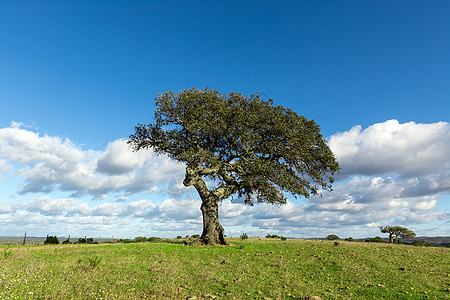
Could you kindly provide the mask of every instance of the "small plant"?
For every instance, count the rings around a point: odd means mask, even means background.
[[[286,237],[282,236],[279,238],[283,241],[286,241],[288,239]]]
[[[340,243],[336,241],[334,242],[334,246],[338,246]]]
[[[5,259],[11,256],[12,252],[12,250],[10,249],[4,249],[4,257]]]
[[[100,263],[102,259],[102,258],[97,256],[95,257],[90,257],[86,259],[81,259],[80,257],[77,262],[79,267],[85,271],[96,268]]]
[[[100,263],[101,261],[101,257],[96,257],[92,258],[88,258],[89,266],[93,268],[97,267]]]
[[[248,235],[245,233],[243,233],[240,237],[242,240],[247,239],[248,239]]]

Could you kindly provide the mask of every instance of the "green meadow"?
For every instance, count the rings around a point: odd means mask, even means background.
[[[397,299],[448,299],[450,295],[450,248],[422,247],[373,243],[298,240],[258,239],[251,238],[247,240],[230,239],[231,246],[206,247],[170,243],[147,243],[83,245],[56,245],[48,246],[0,247],[0,299],[319,299]]]

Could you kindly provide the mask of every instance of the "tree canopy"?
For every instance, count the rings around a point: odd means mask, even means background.
[[[164,154],[187,165],[184,186],[194,186],[202,199],[202,208],[210,205],[209,202],[216,202],[228,198],[234,194],[244,198],[246,204],[251,205],[255,202],[265,202],[275,204],[285,204],[287,199],[284,192],[308,197],[312,194],[317,194],[322,190],[331,190],[334,175],[339,169],[339,165],[320,132],[320,128],[313,120],[309,120],[290,109],[280,106],[275,106],[272,99],[264,100],[257,94],[247,97],[235,92],[225,95],[216,90],[208,89],[201,90],[193,88],[176,93],[169,91],[157,96],[154,122],[147,125],[139,124],[135,127],[135,133],[130,136],[129,144],[136,150],[151,148],[157,153]],[[215,183],[214,187],[207,187],[204,177]]]
[[[399,237],[407,238],[411,238],[412,239],[416,237],[416,233],[404,227],[398,226],[380,226],[380,231],[383,233],[389,233],[389,242],[392,243]]]

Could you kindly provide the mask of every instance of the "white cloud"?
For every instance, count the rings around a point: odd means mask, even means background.
[[[69,140],[35,133],[17,123],[8,128],[0,129],[0,172],[10,171],[24,180],[17,191],[29,197],[36,192],[46,192],[49,196],[35,197],[28,201],[0,202],[0,228],[19,228],[33,231],[42,228],[56,232],[76,234],[103,231],[102,235],[127,232],[131,235],[137,232],[141,235],[171,236],[200,233],[202,226],[200,204],[195,190],[185,188],[182,184],[185,167],[151,151],[132,152],[124,140],[120,139],[110,143],[104,151],[83,150]],[[331,233],[350,236],[379,235],[377,226],[384,224],[398,224],[414,228],[420,224],[431,224],[435,228],[449,219],[449,214],[440,205],[450,189],[449,124],[442,122],[430,124],[400,123],[392,120],[370,126],[366,130],[357,125],[348,131],[330,136],[329,143],[341,165],[343,174],[335,184],[333,193],[324,192],[322,198],[314,197],[296,202],[290,201],[279,207],[261,203],[249,208],[239,201],[222,200],[219,210],[221,222],[228,234],[239,235],[243,232],[264,235],[268,233],[289,236],[325,236]],[[145,199],[135,200],[143,193],[155,193],[167,199],[160,203]],[[95,205],[71,197],[91,195],[98,201]],[[51,197],[54,191],[73,193],[70,197]],[[436,232],[449,234],[447,229],[440,228]]]
[[[450,161],[450,125],[445,122],[441,122],[429,124],[420,124],[412,122],[401,124],[396,120],[390,120],[383,123],[377,123],[363,130],[359,125],[346,132],[333,134],[328,140],[328,144],[336,156],[342,168],[341,174],[345,176],[358,175],[378,175],[393,172],[406,177],[434,174]]]
[[[43,215],[60,215],[64,214],[75,204],[79,203],[79,201],[72,199],[67,198],[61,199],[54,199],[54,200],[47,196],[43,196],[41,197],[32,199],[28,205],[26,206],[26,210],[32,212],[38,212]]]
[[[110,143],[104,151],[83,150],[74,144],[70,140],[44,135],[21,128],[20,124],[16,123],[12,127],[0,129],[0,159],[0,171],[5,170],[8,162],[22,165],[16,169],[16,174],[24,178],[23,184],[19,186],[19,194],[42,192],[47,193],[58,191],[73,192],[72,196],[92,195],[97,199],[104,199],[108,193],[117,192],[135,193],[140,192],[153,192],[158,191],[158,185],[165,186],[175,177],[184,177],[184,165],[170,160],[167,156],[157,156],[150,149],[133,153],[124,140],[120,139]]]

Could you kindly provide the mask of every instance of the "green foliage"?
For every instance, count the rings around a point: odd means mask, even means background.
[[[327,240],[339,240],[340,239],[337,235],[333,234],[331,234],[327,236]]]
[[[94,242],[93,238],[79,238],[79,241],[78,239],[77,244],[98,244],[98,242]]]
[[[382,243],[384,242],[382,238],[380,237],[377,237],[373,238],[369,238],[369,242],[378,243]]]
[[[134,241],[137,242],[145,242],[149,240],[145,237],[142,237],[138,236],[140,237],[135,237]]]
[[[282,236],[279,238],[283,241],[286,241],[288,239],[286,237]]]
[[[421,241],[415,241],[411,244],[414,246],[425,246],[425,242]]]
[[[245,233],[244,233],[240,236],[241,240],[243,240],[248,239],[248,235]]]
[[[268,234],[267,233],[266,238],[278,238],[279,240],[280,236],[276,235],[272,235]]]
[[[176,239],[182,239],[182,236],[177,236]]]
[[[334,246],[338,246],[340,243],[336,241],[334,242]]]
[[[59,241],[57,237],[55,236],[47,236],[46,240],[44,241],[44,245],[51,244],[59,244]]]
[[[416,233],[404,227],[398,226],[380,226],[380,231],[383,233],[388,233],[389,235],[389,242],[392,243],[396,243],[394,242],[400,243],[400,242],[397,237],[401,237],[407,239],[413,239],[416,237]]]
[[[209,89],[201,90],[195,88],[176,93],[169,91],[156,97],[156,110],[153,123],[147,125],[137,124],[134,134],[130,136],[129,144],[136,150],[151,148],[158,153],[163,153],[176,160],[186,163],[189,171],[183,183],[188,186],[198,183],[198,179],[206,175],[220,184],[213,192],[222,200],[236,193],[251,205],[254,201],[283,204],[287,201],[282,191],[307,197],[311,194],[317,194],[319,190],[329,190],[333,181],[332,175],[338,171],[339,167],[332,152],[321,135],[319,126],[313,121],[299,115],[290,109],[274,105],[272,100],[262,100],[258,94],[247,97],[235,92],[225,95],[216,90]]]
[[[94,256],[92,257],[82,258],[78,259],[77,263],[80,268],[85,271],[96,268],[101,263],[102,259],[102,257],[100,256]]]
[[[10,249],[4,249],[4,257],[5,259],[11,256],[12,252],[12,250]]]
[[[200,235],[199,234],[195,234],[191,236],[192,239],[196,239],[200,238]]]
[[[345,241],[353,241],[355,240],[351,237],[347,237],[349,238],[345,238]]]

